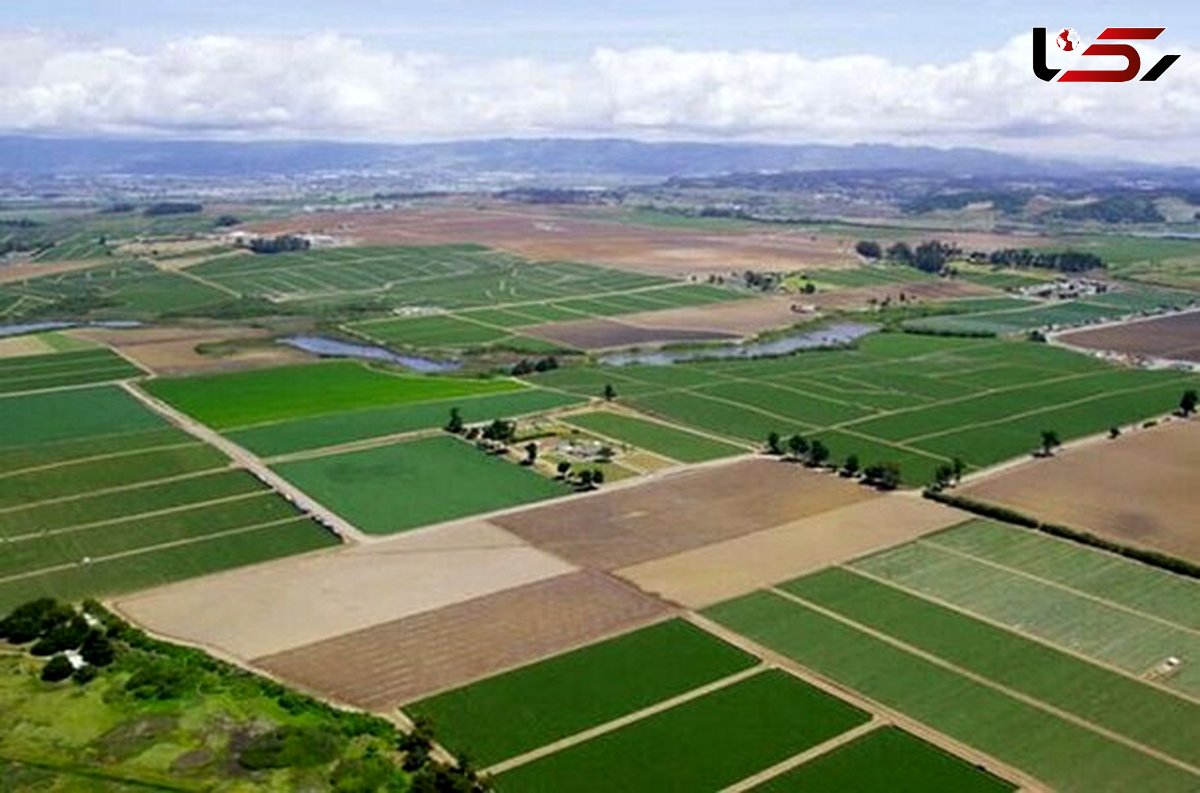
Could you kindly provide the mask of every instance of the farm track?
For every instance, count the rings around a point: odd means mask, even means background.
[[[182,429],[219,450],[302,509],[333,527],[340,536],[360,543],[373,541],[334,512],[316,502],[305,493],[277,474],[259,458],[194,419],[127,383],[123,383],[122,387],[137,400],[170,423]]]

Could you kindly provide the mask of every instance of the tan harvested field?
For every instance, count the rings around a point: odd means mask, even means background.
[[[1058,336],[1059,340],[1071,346],[1134,355],[1195,362],[1200,364],[1200,311],[1190,311],[1185,313],[1062,334]]]
[[[908,300],[941,300],[1001,294],[1000,290],[963,281],[937,279],[899,284],[836,290],[797,298],[823,309],[837,309],[860,308],[870,305],[871,300],[882,301],[889,298],[895,303],[902,292]]]
[[[105,264],[103,260],[92,259],[90,260],[79,260],[48,262],[27,262],[17,261],[0,266],[0,284],[17,282],[36,277],[71,272],[90,268]]]
[[[274,365],[311,360],[305,353],[289,347],[269,343],[270,332],[262,329],[232,326],[216,328],[167,326],[129,329],[84,328],[67,331],[74,337],[108,345],[143,367],[159,375],[173,375],[221,371]],[[262,342],[232,349],[227,355],[202,354],[197,349],[200,345],[230,343]]]
[[[523,334],[579,349],[592,350],[646,344],[661,344],[686,341],[728,340],[740,338],[737,334],[712,330],[641,327],[630,323],[606,319],[591,319],[546,324],[524,329]]]
[[[255,664],[286,681],[335,700],[382,712],[418,698],[656,621],[671,613],[670,607],[605,574],[587,571],[569,574],[388,623],[268,657],[256,659]]]
[[[798,576],[805,573],[912,540],[923,535],[962,522],[971,516],[910,494],[893,494],[835,509],[758,532],[615,571],[644,590],[689,608],[700,609]]]
[[[751,459],[668,474],[645,483],[604,492],[594,496],[498,516],[491,520],[539,547],[585,567],[614,570],[790,522],[853,503],[878,498],[878,494],[834,476],[814,472],[775,460]]]
[[[55,352],[54,348],[38,335],[27,335],[8,338],[0,338],[0,358],[29,356]]]
[[[328,552],[230,571],[120,598],[115,605],[119,611],[155,633],[214,648],[244,660],[272,654],[503,590],[571,572],[575,568],[527,545],[500,528],[481,522],[469,522],[426,532],[418,531],[381,542],[339,548]]]
[[[1118,542],[1147,547],[1200,562],[1200,491],[1196,490],[1196,473],[1200,468],[1200,420],[1175,420],[1154,428],[1131,432],[1113,441],[1104,440],[1060,451],[1055,458],[1024,463],[963,487],[964,496],[1000,504],[1051,522],[1089,531]]]
[[[251,229],[263,233],[306,232],[323,233],[357,244],[426,244],[473,242],[506,250],[530,259],[582,261],[668,276],[695,273],[726,273],[748,269],[791,271],[801,269],[857,266],[858,260],[852,249],[859,237],[841,233],[817,232],[803,227],[771,226],[721,229],[639,225],[614,210],[610,219],[594,207],[582,212],[563,207],[539,207],[495,202],[473,206],[454,205],[400,210],[310,214],[252,225]],[[1014,238],[999,234],[936,232],[923,234],[898,228],[892,238],[921,239],[931,237],[956,242],[965,248],[986,249],[1014,246]]]

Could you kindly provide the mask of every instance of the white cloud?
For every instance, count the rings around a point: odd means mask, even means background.
[[[0,34],[0,130],[42,133],[150,134],[180,137],[321,138],[397,141],[540,134],[753,139],[804,142],[890,142],[988,146],[1020,151],[1184,160],[1200,155],[1200,53],[1188,52],[1156,83],[1046,85],[1031,74],[1028,34],[1018,36],[998,48],[946,65],[903,66],[869,55],[808,59],[799,54],[746,51],[683,52],[666,48],[603,49],[575,62],[527,59],[464,60],[374,48],[336,34],[287,39],[216,36],[177,39],[148,51],[56,40],[33,34]],[[1146,68],[1161,53],[1143,47]]]

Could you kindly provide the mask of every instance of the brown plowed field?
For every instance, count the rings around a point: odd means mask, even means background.
[[[682,472],[637,485],[612,490],[595,496],[494,517],[493,521],[535,545],[582,566],[603,569],[615,569],[666,556],[790,522],[845,505],[880,497],[870,490],[834,476],[812,472],[801,467],[768,459],[754,459]]]
[[[963,488],[964,494],[976,499],[1000,504],[1051,522],[1089,531],[1122,543],[1144,546],[1200,562],[1200,492],[1196,486],[1196,473],[1200,468],[1200,419],[1174,421],[1151,429],[1135,431],[1113,441],[1104,440],[1059,452],[1054,459],[1030,461]]]
[[[930,532],[962,522],[970,516],[939,504],[907,494],[895,494],[847,506],[761,531],[619,570],[618,574],[644,590],[690,608],[698,609],[878,550],[907,542]]]
[[[658,344],[685,341],[730,340],[740,338],[737,334],[708,330],[639,327],[633,324],[604,319],[591,319],[547,324],[524,329],[524,334],[582,350],[592,350],[646,344]]]
[[[1136,355],[1188,361],[1200,363],[1200,311],[1192,311],[1182,314],[1063,334],[1059,338],[1065,343],[1079,347]]]
[[[654,621],[672,612],[666,604],[604,574],[589,571],[573,573],[395,621],[275,655],[257,659],[255,664],[288,681],[336,700],[382,712],[447,687],[455,686]]]
[[[85,328],[68,331],[70,335],[110,346],[139,365],[159,375],[173,375],[231,370],[312,360],[301,351],[269,342],[270,331],[245,327],[228,326],[219,328],[187,327],[157,327],[130,329]],[[228,342],[262,342],[234,350],[229,355],[208,355],[198,352],[198,346]]]

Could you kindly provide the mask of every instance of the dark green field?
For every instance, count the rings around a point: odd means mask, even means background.
[[[407,713],[432,718],[444,743],[485,766],[515,756],[678,695],[754,665],[757,660],[682,621],[672,620],[568,653],[406,706]]]
[[[105,347],[79,351],[25,357],[0,359],[0,394],[37,391],[121,380],[140,376],[145,373]]]
[[[496,782],[499,791],[645,791],[655,793],[666,790],[695,791],[718,790],[866,722],[868,715],[780,671],[771,670],[498,775]]]
[[[567,420],[570,424],[682,462],[700,462],[745,453],[747,449],[727,443],[653,422],[614,413],[598,412],[571,415]]]
[[[752,789],[757,793],[791,793],[799,791],[818,793],[993,793],[1015,790],[1016,786],[980,770],[962,760],[895,727],[882,727]]]
[[[570,492],[568,487],[510,462],[488,455],[456,437],[441,436],[358,451],[279,464],[276,471],[363,531],[375,534],[385,534],[550,498]]]

